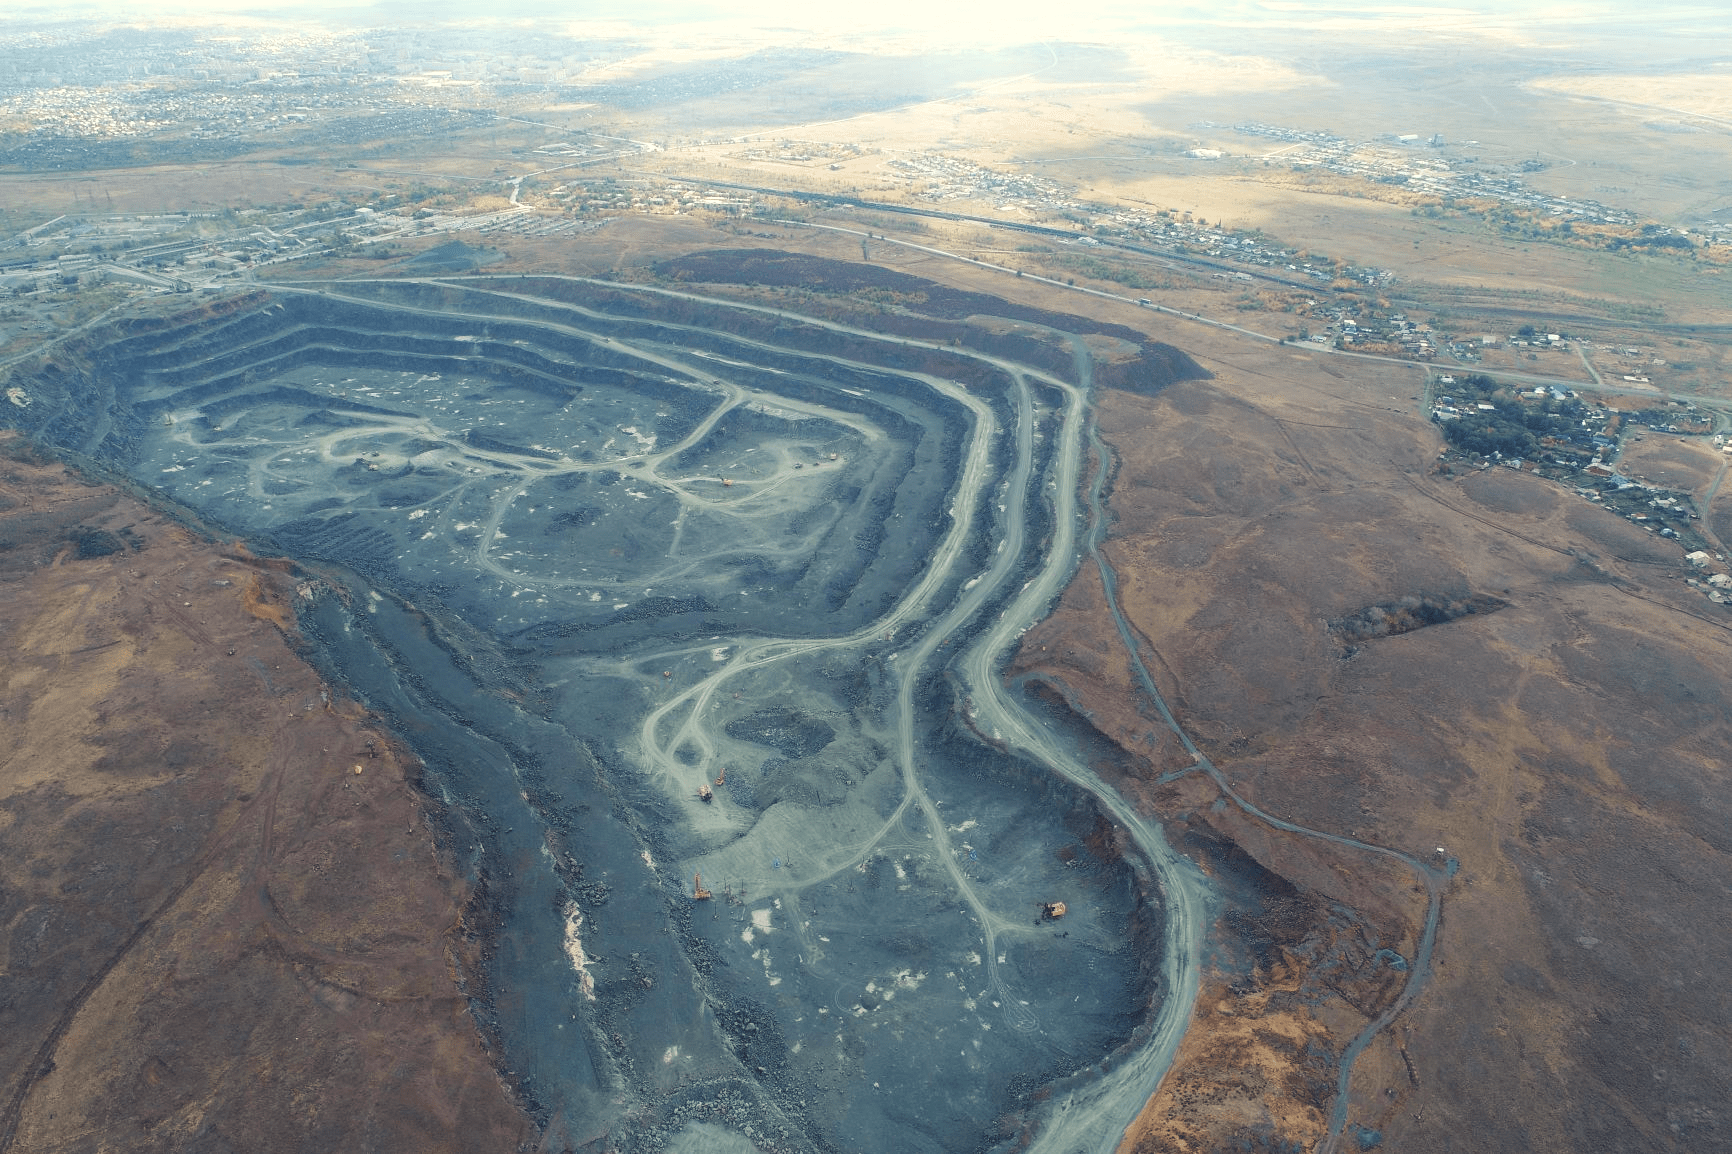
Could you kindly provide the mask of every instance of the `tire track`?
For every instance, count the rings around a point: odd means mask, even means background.
[[[280,765],[273,773],[273,787],[258,794],[196,860],[186,877],[176,884],[152,912],[139,923],[79,988],[42,1040],[0,1115],[0,1154],[6,1154],[15,1141],[28,1096],[36,1084],[54,1070],[53,1054],[83,1007],[144,936],[149,933],[230,846],[237,832],[247,826],[261,810],[266,821],[265,848],[269,852],[276,800],[276,787],[280,785],[283,769]]]
[[[1394,460],[1388,463],[1399,472],[1408,485],[1421,495],[1461,516],[1540,548],[1574,559],[1578,556],[1571,550],[1559,547],[1526,535],[1488,518],[1458,507],[1427,488],[1399,469]]]
[[[1181,743],[1225,797],[1247,815],[1275,829],[1392,859],[1409,868],[1427,892],[1428,908],[1405,984],[1394,1002],[1351,1041],[1342,1053],[1329,1129],[1317,1148],[1319,1154],[1328,1154],[1335,1150],[1347,1123],[1353,1067],[1358,1057],[1421,993],[1428,979],[1440,920],[1443,892],[1457,865],[1453,858],[1439,870],[1402,851],[1349,837],[1308,828],[1271,815],[1240,795],[1223,773],[1192,741],[1161,696],[1142,658],[1138,640],[1118,601],[1116,573],[1101,551],[1098,529],[1089,539],[1089,551],[1101,577],[1108,604],[1137,680]],[[1098,474],[1090,496],[1092,521],[1104,525],[1102,474]],[[1105,458],[1109,452],[1092,423],[1088,433],[1098,454]],[[1567,552],[1540,542],[1532,542],[1561,553]]]
[[[84,1005],[137,944],[206,872],[220,852],[226,848],[232,833],[246,820],[243,814],[205,853],[190,872],[126,938],[80,988],[59,1016],[37,1049],[0,1117],[0,1154],[5,1154],[14,1143],[28,1095],[37,1083],[55,1069],[53,1057],[61,1041]]]

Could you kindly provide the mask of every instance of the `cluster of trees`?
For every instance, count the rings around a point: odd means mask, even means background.
[[[1050,257],[1047,263],[1078,272],[1095,280],[1146,291],[1173,288],[1176,283],[1172,278],[1159,273],[1137,269],[1117,262],[1079,255],[1061,254]],[[1074,278],[1070,278],[1067,283],[1074,283]]]
[[[1612,251],[1627,247],[1672,248],[1689,250],[1695,247],[1688,237],[1674,233],[1664,233],[1650,230],[1654,226],[1645,226],[1643,235],[1633,238],[1615,238],[1608,246]]]
[[[1525,401],[1512,390],[1498,385],[1493,379],[1477,374],[1466,377],[1451,387],[1450,395],[1463,415],[1442,423],[1443,436],[1451,446],[1465,453],[1527,458],[1538,455],[1542,436],[1572,436],[1578,433],[1585,410],[1579,400],[1550,398]],[[1478,410],[1480,402],[1495,405],[1493,410]]]
[[[1463,452],[1487,456],[1498,454],[1508,457],[1526,458],[1535,454],[1538,448],[1537,436],[1526,425],[1509,419],[1498,413],[1476,413],[1443,423],[1444,436],[1451,446]]]

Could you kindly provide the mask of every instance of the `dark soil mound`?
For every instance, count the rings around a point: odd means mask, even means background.
[[[828,746],[834,738],[835,732],[828,724],[794,710],[782,708],[764,709],[730,723],[724,728],[730,736],[770,747],[789,758],[799,758],[813,755]]]
[[[409,260],[406,264],[421,269],[441,271],[470,271],[496,262],[502,258],[502,254],[494,250],[469,245],[460,241],[452,241],[428,250]]]
[[[828,293],[874,292],[874,297],[938,320],[957,321],[983,315],[1036,324],[1065,333],[1106,335],[1129,342],[1140,349],[1140,356],[1097,367],[1096,384],[1146,394],[1179,380],[1208,379],[1211,375],[1184,352],[1167,344],[1151,341],[1135,329],[1078,315],[1052,312],[961,289],[877,266],[767,249],[724,249],[690,254],[661,263],[656,271],[673,279],[703,282],[797,286]],[[1012,342],[1018,356],[1031,357],[1027,337],[991,336],[974,328],[945,335],[898,322],[917,320],[890,312],[877,318],[876,324],[888,330],[926,337],[953,335],[963,343],[995,350],[1001,342]],[[1065,349],[1061,357],[1067,366],[1071,355]]]

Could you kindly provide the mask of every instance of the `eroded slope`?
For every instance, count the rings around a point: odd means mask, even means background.
[[[1117,459],[1109,556],[1146,664],[1183,726],[1237,790],[1265,811],[1305,827],[1397,849],[1426,864],[1456,860],[1428,984],[1354,1064],[1345,1140],[1431,1150],[1723,1149],[1732,1005],[1716,975],[1725,964],[1729,884],[1727,623],[1682,587],[1678,550],[1564,491],[1508,469],[1452,477],[1434,470],[1433,432],[1391,396],[1402,387],[1352,370],[1327,375],[1273,350],[1149,400],[1112,392],[1100,397],[1099,424]],[[1424,906],[1412,874],[1356,849],[1273,829],[1226,804],[1165,727],[1132,675],[1096,577],[1084,571],[1053,618],[1028,635],[1017,671],[1054,687],[1108,739],[1100,758],[1209,865],[1223,895],[1220,950],[1177,1064],[1125,1149],[1313,1148],[1325,1135],[1347,1044],[1392,1002],[1387,967],[1411,965]]]
[[[510,1150],[533,1131],[500,1082],[467,1010],[461,975],[477,961],[462,926],[467,891],[438,851],[416,783],[419,768],[352,704],[331,693],[294,650],[290,608],[296,585],[281,569],[215,546],[111,486],[89,484],[10,438],[0,465],[0,636],[6,679],[0,710],[0,863],[7,881],[0,904],[4,964],[0,1064],[5,1090],[0,1147],[21,1150],[347,1149]]]

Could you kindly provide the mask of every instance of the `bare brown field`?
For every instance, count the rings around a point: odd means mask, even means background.
[[[1732,118],[1732,74],[1707,72],[1694,74],[1563,76],[1544,79],[1534,83],[1535,89],[1593,98],[1651,110],[1660,110],[1710,121],[1727,121]]]
[[[766,124],[762,96],[720,97],[701,106],[628,114],[626,122],[634,133],[691,132],[693,124],[732,126],[771,138],[848,142],[889,149],[957,148],[1003,162],[1039,150],[1151,130],[1139,104],[1157,96],[1181,93],[1225,94],[1247,88],[1275,92],[1316,79],[1287,63],[1266,56],[1189,47],[1167,38],[1143,36],[1113,38],[1111,43],[1068,43],[1004,54],[996,63],[965,63],[968,53],[957,59],[952,85],[928,85],[921,73],[942,74],[954,67],[928,43],[890,51],[904,57],[915,77],[909,89],[939,89],[888,109]],[[844,98],[872,82],[856,68],[842,65],[824,79],[831,98]]]
[[[12,1096],[0,1106],[0,1147],[21,1151],[305,1150],[318,1149],[512,1150],[533,1132],[496,1075],[468,1012],[460,975],[477,960],[462,927],[467,893],[437,849],[412,758],[320,679],[296,652],[289,567],[206,541],[124,494],[19,451],[14,438],[0,460],[0,644],[6,676],[0,704],[0,858],[8,881],[0,905],[9,993],[0,1017],[0,1064]]]
[[[0,196],[19,207],[36,207],[58,213],[82,211],[133,213],[206,212],[299,200],[312,196],[379,192],[379,182],[363,171],[328,165],[284,165],[271,162],[246,162],[230,164],[143,167],[42,177],[0,174]]]
[[[1260,229],[1297,248],[1391,271],[1398,276],[1397,293],[1423,296],[1432,287],[1471,289],[1513,298],[1521,294],[1541,294],[1551,308],[1571,309],[1599,299],[1662,302],[1669,319],[1684,323],[1717,323],[1731,297],[1717,267],[1668,256],[1634,256],[1504,237],[1471,218],[1428,218],[1401,204],[1308,190],[1214,162],[1194,161],[1188,170],[1155,174],[1139,173],[1128,166],[1116,177],[1107,165],[1092,173],[1083,165],[1064,166],[1105,198],[1132,205],[1181,211],[1230,227]]]
[[[1175,209],[1235,227],[1258,227],[1292,245],[1395,271],[1406,295],[1436,285],[1510,296],[1538,292],[1560,309],[1584,302],[1634,300],[1661,306],[1675,323],[1713,323],[1732,303],[1732,289],[1712,261],[1614,254],[1580,246],[1506,237],[1472,217],[1416,218],[1410,192],[1329,174],[1295,173],[1281,159],[1290,146],[1223,127],[1240,119],[1331,130],[1365,140],[1400,131],[1441,132],[1449,142],[1439,158],[1469,157],[1514,169],[1527,162],[1542,166],[1522,178],[1536,189],[1631,209],[1643,218],[1680,221],[1729,210],[1723,193],[1732,165],[1714,132],[1673,131],[1646,112],[1573,98],[1562,90],[1588,80],[1526,81],[1535,67],[1519,34],[1420,61],[1407,48],[1372,40],[1361,57],[1324,64],[1327,56],[1306,57],[1303,68],[1286,59],[1295,49],[1272,38],[1249,37],[1233,51],[1213,52],[1150,39],[1124,41],[1104,56],[1097,76],[1014,77],[972,96],[929,101],[879,113],[768,130],[763,138],[790,138],[866,149],[836,170],[743,160],[733,145],[684,148],[654,159],[654,166],[756,183],[907,202],[909,189],[887,163],[903,151],[937,150],[1013,172],[1031,170],[1073,185],[1084,199]],[[1188,160],[1178,153],[1193,143],[1221,147],[1233,155],[1222,161]],[[995,216],[988,202],[944,206]]]
[[[1620,457],[1620,467],[1626,474],[1658,485],[1690,492],[1700,500],[1707,498],[1712,487],[1726,466],[1729,457],[1700,438],[1685,439],[1664,434],[1649,433],[1642,441],[1630,443]]]
[[[205,164],[157,164],[123,168],[47,174],[0,173],[0,200],[10,209],[58,213],[137,213],[208,212],[292,203],[316,203],[336,196],[363,200],[420,184],[455,187],[466,201],[472,185],[478,194],[498,194],[510,172],[505,166],[513,145],[526,143],[511,133],[503,140],[473,130],[438,144],[412,142],[409,148],[392,143],[390,156],[312,157],[301,152],[270,153]]]

